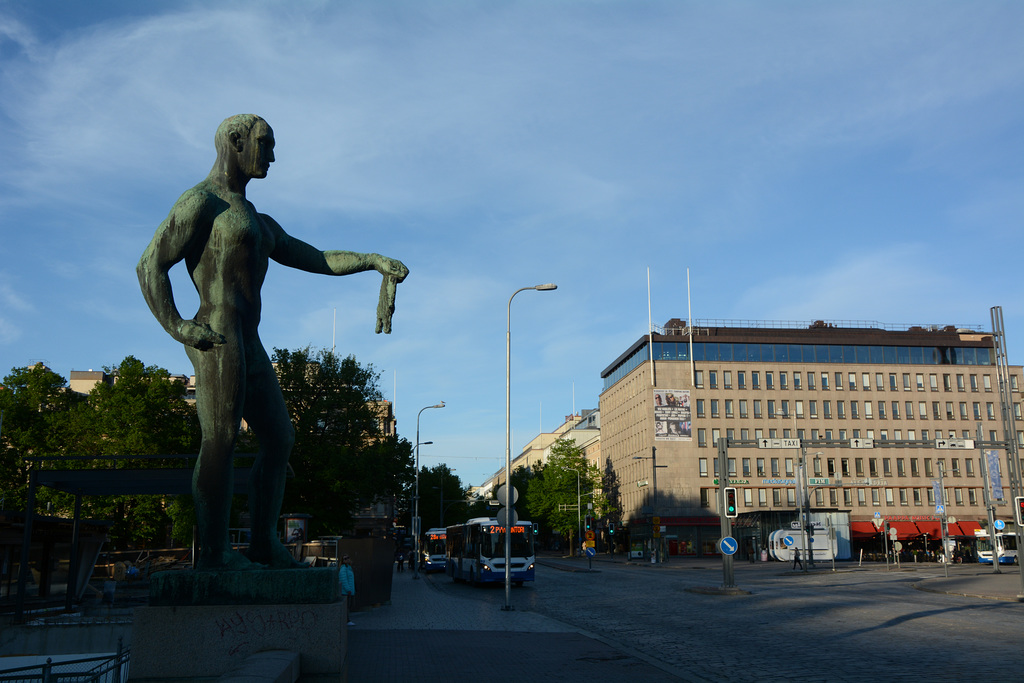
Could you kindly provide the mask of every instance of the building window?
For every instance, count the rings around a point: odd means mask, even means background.
[[[900,478],[905,476],[905,462],[903,458],[897,458],[896,462],[897,464],[897,474]]]
[[[895,392],[898,388],[897,379],[897,375],[894,373],[890,373],[889,378],[890,390]]]
[[[781,411],[782,417],[789,417],[789,400],[781,400]]]
[[[851,476],[850,473],[849,462],[849,458],[842,458],[840,462],[841,466],[841,472],[843,477],[847,477]]]
[[[779,379],[780,389],[784,390],[788,388],[788,372],[779,372]]]
[[[815,389],[815,374],[812,372],[807,372],[807,387],[810,391]]]
[[[731,418],[734,417],[733,405],[734,401],[731,399],[725,399],[725,413],[727,418]]]
[[[968,410],[966,402],[960,402],[959,405],[960,418],[964,420],[968,419]]]
[[[702,507],[710,507],[710,500],[709,489],[701,488],[700,491],[700,502]]]
[[[954,411],[953,402],[947,401],[945,404],[946,414],[946,418],[950,420],[954,419]]]
[[[711,399],[710,403],[711,405],[711,417],[715,418],[719,417],[719,399]]]
[[[743,371],[737,371],[737,385],[739,389],[746,389],[746,380],[745,382],[746,373]]]
[[[952,390],[951,381],[951,375],[946,372],[943,376],[943,389],[948,392]]]
[[[741,428],[741,440],[746,441],[750,440],[749,439],[749,429],[745,428]]]
[[[758,489],[758,502],[759,506],[763,507],[767,507],[767,493],[766,489]]]
[[[900,506],[908,506],[908,499],[907,490],[902,487],[899,491]]]
[[[869,476],[874,477],[878,477],[877,464],[877,458],[869,458],[868,460],[869,472]]]
[[[771,471],[773,477],[778,477],[780,474],[780,470],[779,466],[780,462],[778,457],[774,457],[770,459]]]
[[[760,419],[762,416],[762,411],[761,400],[753,400],[754,419]]]
[[[765,476],[765,458],[756,458],[757,476]]]
[[[818,418],[817,405],[817,401],[812,399],[809,403],[809,413],[811,418]]]
[[[903,390],[908,392],[911,388],[911,379],[909,373],[902,373],[903,386]]]
[[[841,372],[834,372],[834,385],[836,390],[838,391],[843,389],[843,380]]]
[[[919,473],[918,460],[917,458],[910,458],[911,477],[920,477]]]
[[[973,458],[965,458],[965,473],[967,477],[974,477]]]
[[[846,415],[845,414],[845,401],[837,401],[837,417],[840,419],[845,419]]]
[[[786,489],[787,505],[794,508],[796,504],[795,499],[795,490],[791,488]]]
[[[775,400],[768,400],[767,405],[768,403],[768,418],[775,418]]]
[[[694,380],[696,388],[704,388],[704,379],[703,381],[704,374],[704,370],[696,370]]]
[[[721,438],[721,433],[720,429],[716,428],[712,428],[711,439],[712,437],[712,442],[713,446],[717,447],[719,443],[719,439]]]
[[[986,415],[988,420],[994,420],[995,418],[994,405],[991,401],[986,404]]]
[[[865,401],[864,406],[864,415],[866,419],[872,419],[872,401]]]
[[[765,372],[765,381],[766,389],[770,390],[774,389],[774,372]]]
[[[916,386],[918,391],[924,391],[925,386],[924,383],[924,375],[921,373],[916,373]]]
[[[739,402],[739,412],[741,418],[748,418],[748,401],[745,399],[741,399]]]
[[[971,373],[970,378],[970,387],[972,392],[978,392],[978,386],[977,375]]]
[[[825,400],[823,403],[823,414],[825,419],[831,419],[832,415],[831,405],[831,401]]]
[[[723,371],[723,384],[725,389],[732,389],[732,371]]]
[[[852,507],[853,503],[853,491],[847,487],[843,492],[844,505],[848,507]]]
[[[855,469],[857,477],[864,477],[864,467],[863,458],[855,458]]]
[[[821,386],[822,390],[829,390],[829,378],[827,372],[821,372]]]
[[[916,488],[912,490],[913,501],[915,506],[921,506],[922,504],[921,493],[920,489]]]
[[[751,371],[752,389],[760,389],[760,371]]]
[[[877,488],[873,488],[871,491],[872,506],[880,506],[880,497],[879,492]]]
[[[929,374],[929,386],[932,391],[937,391],[938,389],[937,375],[934,373]]]
[[[929,458],[924,458],[924,471],[926,477],[933,477],[932,466],[932,460]]]
[[[963,374],[957,374],[957,391],[965,391],[964,376]]]
[[[712,390],[718,388],[717,379],[717,371],[712,370],[708,372],[709,380],[709,386]]]
[[[742,458],[742,473],[745,478],[751,476],[750,463],[750,458]]]
[[[878,413],[879,419],[886,419],[886,401],[878,401]]]
[[[699,468],[699,477],[708,477],[708,460],[706,457],[698,458]]]
[[[875,384],[876,390],[880,391],[884,390],[884,373],[875,373]]]
[[[796,418],[804,418],[804,406],[802,400],[795,401]]]
[[[859,403],[856,401],[850,401],[851,415],[851,419],[859,419]]]
[[[848,378],[849,390],[853,391],[857,389],[856,382],[856,373],[850,372],[848,374]]]
[[[961,472],[959,464],[959,458],[951,458],[951,469],[953,477],[961,477]]]
[[[776,506],[781,506],[781,489],[773,489],[773,504]]]
[[[981,406],[980,402],[973,402],[972,406],[973,410],[974,420],[981,420]]]
[[[887,476],[887,477],[892,475],[891,466],[891,458],[883,458],[882,460],[883,472],[883,476]]]
[[[864,507],[862,506],[866,506],[866,490],[862,488],[857,490],[858,505]]]
[[[802,388],[801,384],[802,380],[802,376],[800,372],[793,372],[793,385],[795,390],[799,390]]]
[[[940,403],[936,401],[932,401],[932,409],[933,419],[941,419]]]
[[[705,399],[696,399],[696,413],[697,417],[705,417]]]
[[[892,409],[892,419],[900,419],[900,407],[898,401],[892,401],[891,405]]]
[[[697,432],[698,438],[698,447],[706,447],[707,443],[706,442],[706,432],[705,428],[698,428]]]

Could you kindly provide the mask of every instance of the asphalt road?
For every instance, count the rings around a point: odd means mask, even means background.
[[[1003,680],[1024,680],[1024,603],[917,589],[944,577],[943,567],[933,564],[886,569],[885,565],[864,567],[845,562],[836,571],[794,572],[781,563],[735,564],[735,581],[741,595],[713,594],[723,583],[722,561],[684,560],[661,566],[594,560],[592,573],[586,560],[543,558],[535,583],[510,592],[514,609],[548,617],[624,652],[654,663],[686,681],[763,681],[780,680],[863,681],[867,677],[882,679],[982,680],[994,675]],[[428,580],[447,597],[487,602],[498,610],[505,600],[504,586],[470,587],[437,574]],[[949,569],[952,579],[977,575],[978,566],[954,566]],[[1017,574],[1015,566],[1004,571]]]

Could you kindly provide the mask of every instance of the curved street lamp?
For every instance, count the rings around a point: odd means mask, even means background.
[[[444,408],[446,404],[442,401],[438,404],[425,407],[420,410],[417,415],[416,440],[416,465],[415,480],[414,509],[412,523],[414,539],[414,548],[416,565],[418,569],[420,561],[420,550],[419,515],[418,511],[419,501],[419,475],[420,471],[419,454],[419,446],[422,445],[419,439],[419,428],[420,416],[424,410],[438,408]],[[415,580],[419,578],[418,571],[413,571],[413,579]]]
[[[515,291],[508,300],[507,313],[506,354],[506,445],[505,488],[506,494],[504,504],[506,511],[505,554],[505,604],[502,609],[507,612],[512,609],[510,602],[511,586],[511,554],[512,486],[510,477],[511,463],[510,394],[510,344],[511,306],[513,298],[519,293],[526,290],[549,291],[557,289],[557,285],[550,283],[521,288]]]

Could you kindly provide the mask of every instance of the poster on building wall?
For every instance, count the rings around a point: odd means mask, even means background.
[[[654,390],[655,440],[666,441],[687,441],[691,440],[692,431],[690,401],[690,390]]]

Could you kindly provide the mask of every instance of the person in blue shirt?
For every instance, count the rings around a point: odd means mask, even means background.
[[[351,564],[350,556],[344,554],[341,559],[341,564],[339,567],[339,582],[341,595],[346,596],[347,604],[347,612],[350,616],[352,610],[353,598],[355,591],[355,582],[353,570]],[[347,626],[354,626],[355,624],[349,619]]]

